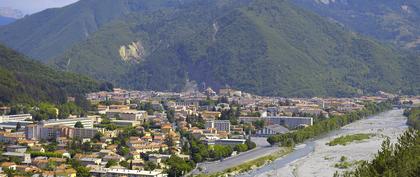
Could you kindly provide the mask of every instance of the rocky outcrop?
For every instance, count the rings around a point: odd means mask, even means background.
[[[143,58],[145,54],[145,50],[141,42],[139,41],[135,42],[133,42],[130,44],[123,46],[120,47],[119,52],[120,55],[122,60],[129,62],[130,61],[135,61],[133,62],[139,63]]]

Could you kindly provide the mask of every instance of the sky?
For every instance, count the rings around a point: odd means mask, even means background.
[[[48,8],[58,7],[62,7],[67,5],[79,1],[77,0],[0,0],[0,7],[8,7],[22,11],[25,14],[31,14],[44,10]]]

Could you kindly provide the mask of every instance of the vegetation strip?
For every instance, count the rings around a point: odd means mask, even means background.
[[[341,136],[337,138],[334,139],[328,143],[325,143],[330,146],[341,145],[345,146],[346,145],[354,141],[361,141],[367,139],[375,135],[373,134],[359,133],[357,134]]]
[[[200,177],[211,177],[226,176],[235,174],[242,173],[249,171],[262,166],[275,160],[279,158],[292,152],[294,150],[290,147],[285,147],[287,148],[283,148],[275,153],[271,155],[264,156],[253,160],[248,161],[240,165],[235,166],[227,169],[221,172],[216,173],[207,175],[202,174],[197,176]]]

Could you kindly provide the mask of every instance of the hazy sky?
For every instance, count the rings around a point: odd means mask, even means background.
[[[79,0],[0,0],[0,7],[11,7],[11,8],[19,10],[26,14],[30,14],[41,11],[48,8],[57,7],[61,7],[75,2]]]

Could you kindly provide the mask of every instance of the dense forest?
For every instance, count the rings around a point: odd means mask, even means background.
[[[99,84],[95,81],[84,76],[67,72],[57,71],[38,62],[28,59],[24,56],[0,44],[0,104],[28,103],[33,104],[45,101],[56,104],[66,103],[68,96],[77,97],[81,97],[88,92],[99,90]]]
[[[341,116],[332,116],[331,118],[318,121],[312,126],[295,131],[284,134],[270,136],[267,140],[270,144],[274,144],[279,143],[283,146],[293,146],[297,143],[301,143],[306,140],[329,132],[338,129],[343,126],[349,124],[353,122],[367,117],[374,114],[379,113],[391,108],[391,101],[385,101],[377,104],[369,102],[365,103],[365,108],[359,111],[355,111]]]

